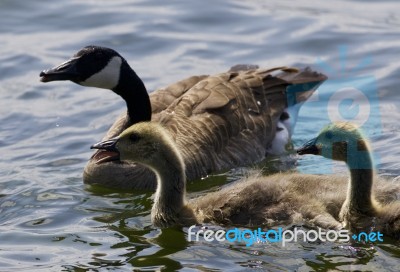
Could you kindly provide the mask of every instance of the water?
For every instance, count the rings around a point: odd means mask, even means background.
[[[305,1],[181,1],[64,1],[0,1],[0,146],[2,155],[0,161],[0,270],[61,271],[131,270],[135,268],[146,270],[243,270],[251,268],[272,271],[377,270],[398,271],[400,255],[399,242],[387,239],[382,243],[356,245],[334,242],[292,243],[285,247],[275,244],[256,244],[247,248],[243,243],[187,242],[187,229],[154,229],[150,222],[151,192],[128,192],[83,186],[82,170],[91,153],[89,146],[99,140],[124,107],[124,102],[109,91],[85,88],[66,82],[43,84],[39,82],[39,72],[66,59],[83,46],[93,44],[111,47],[123,54],[151,90],[191,75],[221,72],[238,63],[253,63],[268,67],[284,65],[310,66],[326,73],[331,79],[320,88],[319,95],[302,107],[293,140],[296,147],[315,135],[322,126],[328,123],[335,111],[352,118],[367,110],[347,100],[337,105],[332,97],[338,90],[351,86],[367,97],[370,105],[364,128],[371,140],[375,151],[375,160],[380,173],[389,176],[399,176],[399,102],[398,83],[400,68],[399,60],[400,6],[396,1],[345,1],[337,0],[316,4]],[[240,170],[189,185],[189,196],[215,189],[240,175]],[[304,172],[335,172],[345,168],[311,157],[297,161],[297,170]]]

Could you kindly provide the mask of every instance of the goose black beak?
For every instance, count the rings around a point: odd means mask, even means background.
[[[113,161],[119,161],[120,155],[119,151],[116,147],[119,137],[118,137],[113,138],[108,140],[102,141],[91,146],[91,149],[99,149],[99,151],[94,154],[92,158],[93,159],[95,159],[97,164]]]
[[[320,150],[316,144],[316,138],[314,138],[305,143],[303,146],[296,150],[297,154],[301,155],[310,154],[314,155],[318,155],[320,154]]]
[[[47,70],[42,71],[39,76],[40,76],[40,81],[42,82],[61,81],[66,80],[70,80],[76,82],[79,80],[79,74],[76,69],[76,63],[79,58],[71,58],[71,59],[57,66]]]

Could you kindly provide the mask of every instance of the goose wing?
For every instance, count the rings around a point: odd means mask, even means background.
[[[154,120],[158,121],[167,128],[177,144],[186,164],[186,174],[189,179],[199,178],[213,172],[261,161],[265,156],[266,149],[272,141],[275,135],[277,123],[284,109],[288,107],[287,86],[299,85],[303,91],[301,93],[303,101],[309,97],[315,88],[325,77],[308,69],[300,71],[294,68],[279,67],[271,69],[250,69],[242,71],[232,70],[228,72],[204,78],[171,103],[166,109],[154,115]],[[312,81],[317,84],[312,86]]]

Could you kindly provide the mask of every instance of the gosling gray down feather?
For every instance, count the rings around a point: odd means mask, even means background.
[[[158,182],[151,214],[153,224],[158,227],[187,226],[198,223],[211,222],[219,224],[257,226],[284,224],[307,224],[324,228],[335,229],[348,228],[351,232],[370,231],[379,231],[387,236],[400,238],[400,185],[375,176],[368,143],[355,125],[348,123],[336,122],[324,128],[315,139],[308,142],[296,152],[301,155],[312,154],[345,162],[349,169],[350,177],[343,175],[315,175],[296,173],[280,173],[264,177],[251,175],[243,180],[228,185],[222,189],[187,201],[186,196],[185,165],[179,150],[174,141],[166,130],[157,122],[142,122],[132,126],[113,139],[95,144],[91,147],[118,153],[122,161],[137,161],[157,173]]]

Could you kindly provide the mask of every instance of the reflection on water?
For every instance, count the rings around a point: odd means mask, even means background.
[[[152,193],[118,191],[82,184],[82,170],[91,153],[89,146],[99,140],[126,105],[110,91],[86,88],[65,82],[49,85],[39,83],[39,72],[60,62],[85,45],[94,44],[111,47],[122,53],[151,90],[191,75],[221,72],[238,63],[249,63],[267,67],[286,65],[311,66],[326,73],[330,78],[319,90],[319,98],[304,104],[300,112],[293,142],[296,147],[314,136],[330,120],[328,101],[341,88],[352,87],[362,91],[371,103],[371,122],[363,126],[375,150],[375,161],[381,174],[394,177],[399,175],[399,95],[397,89],[400,68],[397,60],[400,43],[398,39],[400,22],[397,1],[341,1],[311,4],[306,1],[189,1],[176,1],[165,3],[158,0],[144,1],[48,1],[0,1],[0,116],[1,120],[0,145],[0,271],[23,269],[39,271],[120,269],[131,271],[133,267],[149,270],[165,269],[220,270],[266,269],[274,271],[344,270],[397,271],[400,257],[399,241],[387,239],[379,244],[354,244],[311,242],[291,243],[284,248],[276,244],[256,244],[250,247],[237,243],[187,242],[187,229],[153,229],[150,222]],[[264,174],[291,169],[315,173],[344,171],[345,167],[311,156],[299,159],[293,154],[282,159],[274,158],[260,165]],[[241,177],[247,169],[235,169],[188,184],[189,197],[205,194]],[[349,118],[365,111],[365,104],[359,105],[348,100],[335,105]],[[296,226],[281,226],[288,229]]]

